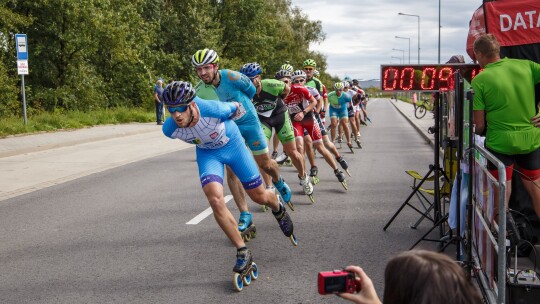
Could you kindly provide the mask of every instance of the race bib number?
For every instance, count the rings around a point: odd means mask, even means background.
[[[298,105],[291,105],[289,106],[288,104],[288,109],[290,114],[293,114],[298,113],[302,111],[301,107]]]
[[[235,121],[241,118],[246,114],[246,110],[242,103],[238,103],[239,105],[239,106],[236,112],[236,115],[231,118]]]

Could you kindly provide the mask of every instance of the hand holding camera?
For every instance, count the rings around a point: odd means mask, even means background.
[[[341,270],[333,270],[335,271],[320,272],[318,275],[318,290],[321,295],[332,294],[345,293],[354,293],[360,291],[360,284],[357,284],[354,272],[352,272]]]
[[[347,266],[343,271],[323,272],[319,273],[318,285],[320,294],[336,294],[342,298],[358,304],[381,304],[371,280],[359,266]]]

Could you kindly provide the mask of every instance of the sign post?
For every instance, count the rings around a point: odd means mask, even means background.
[[[24,75],[28,75],[29,70],[28,67],[28,57],[27,38],[26,34],[16,34],[15,36],[17,55],[17,64],[18,74],[21,75],[21,91],[23,104],[24,124],[27,125],[26,101],[25,98],[25,90]]]

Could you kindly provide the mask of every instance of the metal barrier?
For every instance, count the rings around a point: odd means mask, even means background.
[[[506,273],[506,208],[505,204],[506,190],[506,173],[504,164],[483,147],[475,144],[474,149],[475,154],[472,171],[473,175],[472,188],[473,209],[469,217],[469,224],[471,228],[472,261],[477,272],[476,277],[486,299],[488,303],[505,303]],[[499,176],[497,181],[487,170],[485,161],[488,160],[497,166]],[[495,220],[496,212],[498,209],[498,226]],[[496,189],[498,193],[498,202],[495,202]],[[494,230],[497,234],[496,238],[493,234]]]

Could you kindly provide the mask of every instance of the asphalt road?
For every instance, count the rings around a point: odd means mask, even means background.
[[[411,208],[405,208],[386,232],[381,229],[409,194],[412,181],[403,171],[410,169],[425,173],[433,158],[433,149],[387,99],[372,99],[368,107],[373,124],[362,129],[363,149],[352,154],[345,148],[340,150],[349,162],[353,176],[348,178],[349,190],[344,190],[320,157],[317,158],[321,181],[316,187],[314,205],[303,195],[292,167],[282,167],[282,174],[293,189],[296,211],[291,212],[299,245],[295,248],[280,231],[274,218],[269,212],[263,213],[255,203],[250,205],[258,231],[257,238],[247,243],[259,268],[259,279],[239,293],[234,290],[232,282],[235,251],[210,214],[196,225],[186,224],[209,207],[197,177],[194,147],[145,159],[8,199],[0,202],[0,303],[320,303],[345,303],[339,297],[317,295],[317,272],[342,268],[349,264],[361,265],[373,280],[380,295],[383,290],[384,265],[391,256],[410,247],[431,226],[425,220],[416,231],[407,227],[419,217]],[[231,200],[228,204],[236,218],[239,212]],[[424,242],[418,247],[432,249],[435,245]],[[129,144],[121,147],[129,154]]]

